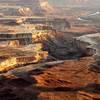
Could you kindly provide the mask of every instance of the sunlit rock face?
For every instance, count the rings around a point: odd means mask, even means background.
[[[8,10],[6,12],[9,14],[11,12],[13,16],[13,13],[15,13],[16,15],[24,15],[25,16],[25,15],[33,15],[41,12],[42,14],[43,11],[40,6],[39,0],[0,0],[0,3],[7,4],[7,5],[11,5],[13,9],[11,9],[9,11]],[[12,13],[12,10],[15,11]],[[9,10],[9,6],[5,6],[8,7]],[[18,6],[16,7],[16,6]],[[7,12],[8,11],[8,12]]]
[[[3,10],[1,7],[0,12],[1,14],[0,15],[1,17],[5,16],[9,16],[7,15],[12,16],[30,16],[34,15],[34,13],[31,8],[27,7],[21,7],[15,8],[15,6],[14,6],[11,8],[5,6],[5,8]]]
[[[48,0],[39,0],[40,4],[40,7],[47,12],[52,12],[54,10],[52,6],[49,4]]]
[[[34,11],[33,13],[32,10],[30,8],[26,7],[21,7],[23,8],[19,8],[18,11],[20,15],[29,16],[30,16],[34,15]]]
[[[20,45],[18,40],[12,40],[14,41],[10,41],[8,44],[9,46],[14,47],[19,47]]]

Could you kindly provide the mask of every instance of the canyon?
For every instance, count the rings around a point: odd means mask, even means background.
[[[85,7],[86,2],[91,2],[84,0],[83,4],[81,0],[76,0],[80,3],[73,5],[68,5],[66,8],[63,4],[63,7],[59,6],[53,6],[59,3],[53,4],[46,0],[5,0],[0,0],[0,100],[100,100],[100,57],[99,52],[100,54],[100,48],[99,44],[100,40],[100,31],[99,14],[94,15],[98,11],[98,7],[91,7],[87,5]],[[92,14],[94,18],[91,18]],[[79,5],[82,4],[82,6]],[[86,18],[86,20],[83,19]]]

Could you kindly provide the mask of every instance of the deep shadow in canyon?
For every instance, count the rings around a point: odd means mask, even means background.
[[[60,35],[60,36],[58,35],[54,36],[54,39],[48,36],[47,39],[42,41],[42,42],[44,46],[44,50],[48,51],[50,56],[51,56],[56,59],[61,60],[68,60],[75,59],[79,59],[83,57],[88,57],[94,55],[96,51],[93,49],[88,47],[89,45],[90,44],[80,41],[76,40],[73,35],[72,37],[71,35],[71,38],[69,34],[71,33],[65,33],[64,32],[65,36],[64,35]],[[66,37],[67,34],[68,37]]]

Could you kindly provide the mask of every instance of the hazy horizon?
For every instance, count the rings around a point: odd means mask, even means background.
[[[65,6],[73,4],[76,5],[95,5],[95,6],[100,4],[100,0],[59,0],[59,3],[58,0],[48,0],[50,3],[54,5]]]
[[[100,0],[35,0],[36,1],[42,1],[40,2],[48,1],[51,5],[56,6],[62,6],[66,7],[68,5],[77,5],[90,6],[99,6],[100,2]],[[33,2],[34,4],[34,0],[5,0],[0,0],[1,2],[5,1],[3,2],[8,2],[10,1],[13,2],[11,1],[18,2],[18,1],[25,2],[23,1],[28,2]]]

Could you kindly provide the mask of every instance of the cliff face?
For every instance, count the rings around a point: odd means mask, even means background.
[[[40,4],[40,7],[44,10],[49,13],[50,12],[54,11],[53,7],[49,4],[48,0],[39,0]]]

